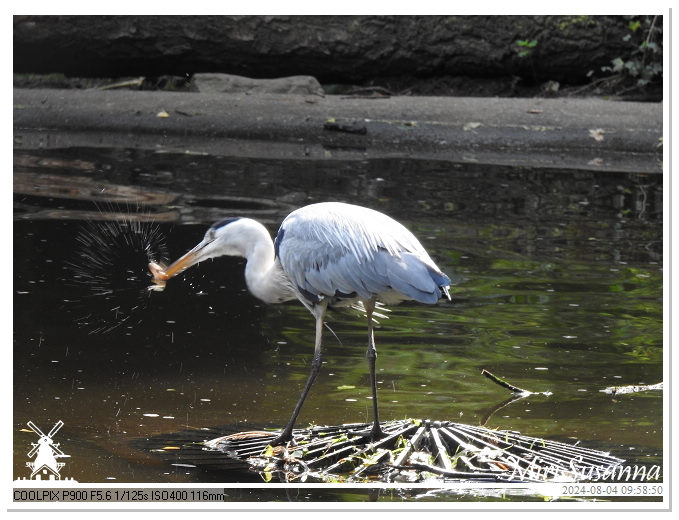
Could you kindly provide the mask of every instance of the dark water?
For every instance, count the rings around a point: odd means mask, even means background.
[[[200,240],[208,224],[227,216],[247,215],[263,221],[273,233],[290,210],[312,202],[339,200],[369,206],[397,218],[415,233],[442,269],[454,279],[453,301],[435,306],[404,304],[394,308],[376,331],[381,419],[424,418],[453,420],[562,440],[580,439],[582,443],[646,465],[662,463],[662,392],[654,391],[612,397],[600,391],[611,386],[662,382],[662,176],[501,168],[410,160],[334,161],[278,161],[102,149],[75,149],[14,153],[14,477],[27,476],[26,453],[37,437],[25,427],[29,419],[47,431],[60,419],[65,425],[56,437],[70,456],[64,473],[81,482],[228,482],[260,479],[229,467],[177,466],[188,461],[150,451],[186,439],[201,440],[228,431],[284,426],[307,377],[313,348],[313,319],[299,303],[265,306],[248,294],[243,281],[243,261],[226,257],[195,267],[168,283],[165,292],[148,294],[145,245],[160,259],[173,260]],[[298,426],[371,420],[364,320],[352,311],[333,312],[329,323],[337,337],[326,333],[323,368],[302,411]],[[480,375],[484,368],[520,387],[553,394],[533,396],[502,406],[508,392]],[[349,495],[343,499],[370,499],[369,495]]]

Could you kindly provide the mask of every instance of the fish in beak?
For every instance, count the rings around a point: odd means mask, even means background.
[[[149,262],[148,267],[153,278],[153,285],[149,286],[149,291],[160,291],[164,290],[167,280],[184,271],[190,267],[210,257],[206,247],[213,241],[203,240],[196,246],[173,263],[166,267],[155,262]]]

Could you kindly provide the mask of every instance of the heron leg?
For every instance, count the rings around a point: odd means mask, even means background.
[[[375,372],[377,353],[374,340],[373,321],[372,316],[375,306],[375,299],[373,298],[368,302],[364,302],[368,323],[368,349],[366,353],[366,357],[368,361],[371,382],[372,392],[373,413],[374,419],[373,425],[370,436],[374,440],[384,437],[379,421],[378,412],[377,390],[376,383],[376,372]]]
[[[311,366],[311,370],[305,386],[290,419],[280,435],[273,440],[270,444],[273,446],[283,444],[292,440],[292,433],[294,425],[309,391],[321,368],[321,352],[322,334],[327,306],[327,302],[323,301],[313,307],[313,313],[316,319],[316,327],[315,348]]]

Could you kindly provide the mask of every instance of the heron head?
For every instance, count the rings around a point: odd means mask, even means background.
[[[220,256],[245,256],[248,239],[248,219],[234,218],[227,218],[213,224],[206,232],[202,241],[189,251],[165,269],[153,263],[149,265],[155,283],[162,283],[192,266],[202,261]]]

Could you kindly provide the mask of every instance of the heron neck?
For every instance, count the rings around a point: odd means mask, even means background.
[[[277,303],[288,299],[288,290],[283,280],[284,276],[279,264],[275,260],[274,245],[267,230],[262,226],[261,231],[245,255],[247,260],[245,271],[245,278],[248,289],[254,296],[267,303]]]

